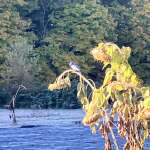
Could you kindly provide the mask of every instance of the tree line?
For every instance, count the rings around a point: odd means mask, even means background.
[[[132,54],[130,60],[129,60],[134,70],[139,76],[143,80],[144,84],[150,84],[149,78],[150,72],[150,58],[149,15],[150,5],[148,0],[36,0],[32,1],[28,0],[1,0],[0,3],[1,8],[0,9],[0,102],[1,106],[7,104],[10,99],[14,94],[19,85],[24,85],[27,89],[20,92],[17,98],[17,107],[23,107],[27,108],[31,107],[36,108],[78,108],[80,105],[76,97],[76,79],[72,78],[73,86],[69,92],[63,91],[59,91],[51,92],[47,91],[47,87],[48,83],[53,81],[63,70],[69,68],[68,64],[70,61],[74,61],[80,65],[82,73],[95,81],[97,85],[101,84],[103,76],[103,71],[101,65],[97,62],[92,60],[89,51],[101,41],[108,41],[113,42],[121,46],[130,46],[132,49]]]

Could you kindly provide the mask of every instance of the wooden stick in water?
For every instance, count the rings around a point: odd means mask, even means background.
[[[12,115],[10,115],[10,120],[12,118],[14,124],[17,122],[15,112],[15,108],[16,98],[18,94],[21,89],[21,88],[26,89],[26,87],[22,85],[19,85],[19,86],[15,94],[12,98],[8,106],[9,109],[12,113]]]

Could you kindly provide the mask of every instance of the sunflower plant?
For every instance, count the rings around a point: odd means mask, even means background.
[[[133,70],[128,62],[128,58],[130,57],[131,49],[132,48],[126,47],[119,48],[115,43],[106,42],[108,43],[99,43],[97,47],[96,47],[91,50],[91,54],[97,62],[103,63],[103,67],[105,70],[105,77],[103,83],[100,87],[96,87],[95,83],[91,79],[87,79],[81,72],[76,71],[72,69],[65,70],[56,80],[53,84],[49,84],[48,89],[51,90],[66,88],[71,86],[70,78],[72,73],[73,74],[79,77],[79,82],[77,88],[77,95],[82,105],[85,112],[85,115],[83,119],[83,124],[90,127],[93,132],[99,132],[105,141],[105,150],[111,150],[114,142],[115,150],[119,150],[119,146],[115,137],[113,130],[113,128],[117,128],[119,136],[125,139],[127,143],[123,146],[125,150],[139,150],[143,149],[145,139],[149,137],[149,128],[150,124],[148,120],[150,119],[150,87],[144,87],[142,82]],[[112,136],[113,141],[112,142],[110,136]]]

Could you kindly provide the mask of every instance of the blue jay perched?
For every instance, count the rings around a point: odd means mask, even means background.
[[[80,68],[79,65],[72,61],[70,61],[69,64],[70,68],[74,70],[75,71],[80,72]]]

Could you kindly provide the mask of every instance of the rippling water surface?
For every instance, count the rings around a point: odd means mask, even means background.
[[[48,110],[16,110],[17,124],[13,125],[9,118],[9,110],[0,110],[0,150],[104,150],[104,145],[103,140],[98,134],[92,135],[88,127],[84,127],[83,125],[79,123],[83,119],[84,113],[80,110]],[[150,141],[147,139],[145,146],[145,150],[150,150]],[[120,150],[124,142],[117,136],[118,143],[119,141]]]

